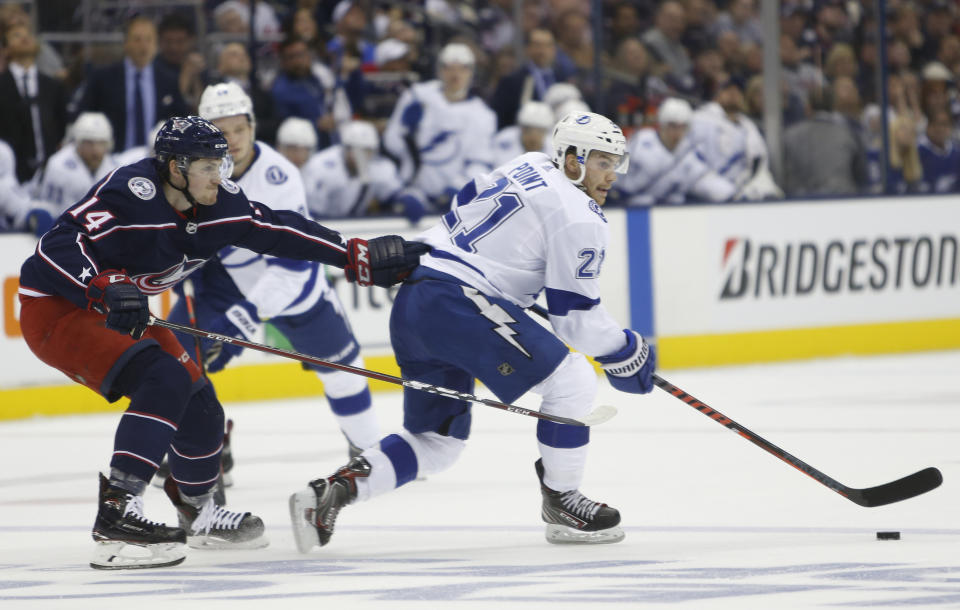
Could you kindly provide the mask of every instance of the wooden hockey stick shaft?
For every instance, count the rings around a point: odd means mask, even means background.
[[[429,393],[480,404],[523,415],[562,424],[578,426],[593,426],[607,421],[616,414],[616,409],[609,406],[602,406],[578,419],[553,415],[533,410],[422,382],[398,377],[344,364],[336,363],[293,351],[277,348],[230,336],[226,336],[179,324],[151,316],[148,324],[199,337],[227,343],[324,367],[343,371]]]
[[[869,507],[880,506],[908,499],[935,489],[942,483],[942,475],[938,469],[930,467],[894,481],[873,487],[860,489],[852,488],[841,483],[743,426],[654,373],[652,380],[656,386],[714,420],[721,425],[732,430],[742,437],[808,476],[814,480],[860,506]],[[549,313],[541,306],[534,304],[529,309],[542,318],[549,320]]]

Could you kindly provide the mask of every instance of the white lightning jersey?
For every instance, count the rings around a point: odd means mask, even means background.
[[[30,209],[30,202],[27,193],[18,182],[15,171],[15,155],[11,147],[4,141],[0,139],[0,230],[22,228],[26,216]]]
[[[282,315],[293,315],[302,313],[312,307],[327,288],[322,266],[315,262],[279,258],[261,254],[242,248],[228,247],[220,252],[221,261],[244,297],[256,306],[258,315],[264,319]],[[260,202],[276,210],[291,210],[309,218],[303,185],[298,169],[282,155],[265,143],[257,141],[255,145],[255,159],[242,176],[235,180],[242,188],[248,199]]]
[[[752,178],[755,172],[754,163],[759,164],[758,168],[766,168],[768,163],[766,145],[756,125],[744,115],[740,115],[737,121],[731,121],[717,102],[710,102],[697,109],[692,116],[689,136],[693,144],[701,152],[708,166],[733,184],[739,189]]]
[[[552,325],[562,340],[581,352],[593,356],[610,354],[624,347],[623,327],[613,319],[600,302],[599,277],[609,236],[607,221],[598,205],[554,167],[547,155],[535,152],[525,154],[469,182],[456,196],[453,209],[443,216],[440,223],[416,238],[434,247],[432,252],[421,259],[421,264],[454,276],[489,296],[504,298],[522,307],[529,307],[541,292],[545,292]]]
[[[308,207],[313,216],[319,218],[338,218],[364,215],[373,200],[386,202],[399,192],[403,186],[393,163],[387,159],[379,156],[371,160],[366,172],[367,180],[362,181],[348,172],[342,145],[334,145],[313,155],[301,169]]]
[[[448,190],[456,190],[472,177],[488,171],[493,167],[492,139],[496,131],[496,115],[481,98],[474,96],[455,102],[449,102],[443,94],[440,81],[434,80],[414,85],[401,95],[383,135],[383,142],[387,151],[401,161],[400,174],[401,178],[424,191],[429,198],[443,198]],[[416,151],[411,151],[407,140],[412,138]]]
[[[525,153],[521,138],[521,126],[513,125],[501,129],[494,137],[493,144],[494,166],[500,166]],[[549,155],[551,151],[548,142],[551,135],[545,134],[542,152]]]
[[[628,205],[681,204],[688,200],[688,194],[699,200],[717,202],[731,200],[736,190],[733,184],[709,168],[703,157],[692,145],[688,137],[681,140],[672,152],[664,146],[656,129],[646,128],[638,131],[630,138],[627,147],[630,157],[629,172],[615,183],[613,187],[623,194]]]
[[[82,199],[91,187],[119,166],[114,156],[110,154],[106,154],[97,170],[92,173],[79,156],[73,143],[62,148],[49,158],[45,167],[40,185],[38,198],[56,208],[58,215]]]

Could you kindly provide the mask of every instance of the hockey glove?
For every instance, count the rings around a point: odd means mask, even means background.
[[[241,301],[234,304],[220,316],[212,321],[207,328],[209,332],[225,336],[254,340],[259,330],[261,323],[254,305],[247,301]],[[215,373],[221,371],[232,358],[240,354],[244,348],[231,343],[206,339],[201,341],[201,348],[207,373]]]
[[[86,294],[89,301],[89,308],[106,315],[106,328],[130,335],[135,339],[140,339],[147,328],[150,315],[147,298],[123,271],[106,270],[94,277],[87,287]]]
[[[643,394],[650,392],[653,388],[652,378],[655,367],[655,350],[645,342],[642,336],[632,330],[624,329],[627,340],[626,346],[617,352],[608,355],[595,358],[607,376],[610,383],[615,389],[625,392]]]
[[[347,243],[347,263],[344,269],[347,280],[363,286],[375,285],[386,288],[403,281],[419,264],[420,256],[430,250],[428,245],[418,242],[405,241],[401,236],[389,235],[367,240],[352,238]]]

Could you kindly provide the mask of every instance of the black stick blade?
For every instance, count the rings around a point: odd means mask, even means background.
[[[863,489],[852,489],[846,494],[849,499],[861,506],[868,507],[881,506],[912,498],[930,491],[940,486],[943,480],[941,472],[936,467],[930,467],[899,479],[879,486]]]

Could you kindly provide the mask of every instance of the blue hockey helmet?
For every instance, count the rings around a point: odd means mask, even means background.
[[[164,163],[172,158],[178,160],[178,165],[198,158],[213,158],[222,159],[227,155],[228,145],[225,137],[219,128],[206,119],[196,116],[170,118],[164,123],[157,134],[154,147],[156,157]]]

